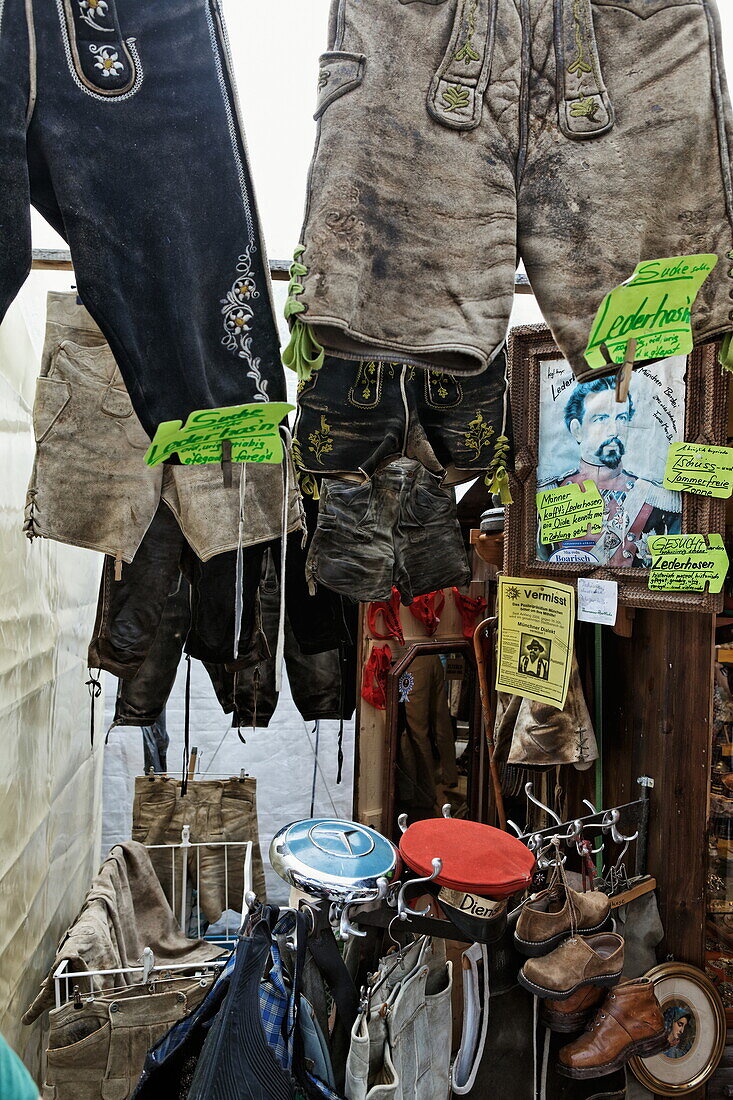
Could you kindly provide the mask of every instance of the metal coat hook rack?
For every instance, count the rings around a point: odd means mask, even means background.
[[[636,842],[635,865],[634,877],[646,874],[647,841],[649,814],[649,795],[655,780],[645,776],[636,781],[641,788],[640,799],[607,809],[598,810],[587,798],[582,802],[591,812],[587,815],[563,822],[554,811],[539,800],[534,794],[532,782],[528,782],[525,787],[525,793],[529,801],[546,813],[553,823],[543,829],[525,832],[512,821],[507,822],[515,833],[538,857],[538,865],[546,867],[558,860],[547,860],[545,854],[553,846],[557,849],[558,843],[574,847],[581,854],[581,845],[586,833],[602,837],[599,848],[591,848],[590,852],[596,856],[604,850],[607,839],[616,845],[621,845],[622,849],[610,869],[611,873],[620,871],[625,856],[632,842]]]

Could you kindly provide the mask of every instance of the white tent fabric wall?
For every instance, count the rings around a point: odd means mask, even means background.
[[[38,1081],[41,1062],[42,1024],[27,1028],[19,1022],[53,959],[56,945],[78,910],[98,864],[102,766],[102,700],[98,708],[98,725],[94,752],[91,748],[85,651],[93,624],[100,562],[94,553],[43,541],[30,545],[23,534],[23,505],[34,452],[31,415],[40,351],[37,317],[42,317],[44,281],[30,280],[0,327],[0,688],[0,742],[4,756],[0,779],[0,1030],[24,1059]]]
[[[338,721],[320,722],[318,763],[316,767],[314,723],[305,724],[293,703],[286,677],[275,715],[267,729],[243,729],[244,745],[219,706],[206,671],[200,663],[193,660],[191,694],[191,746],[197,746],[200,756],[199,778],[240,775],[241,768],[256,778],[260,837],[267,878],[268,901],[286,903],[289,888],[271,870],[266,856],[275,831],[292,821],[310,816],[313,773],[316,768],[315,816],[351,817],[354,727],[353,721],[344,724],[344,767],[342,784],[336,785]],[[104,778],[104,813],[102,847],[105,853],[112,844],[130,837],[134,778],[143,772],[142,732],[137,728],[117,727],[111,731],[105,751]],[[167,762],[170,775],[181,777],[185,695],[185,666],[182,662],[166,714],[170,742]],[[116,684],[115,678],[106,675],[107,727],[112,722]]]

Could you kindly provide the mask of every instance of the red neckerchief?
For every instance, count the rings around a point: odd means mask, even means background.
[[[363,699],[377,709],[386,710],[386,676],[392,662],[392,655],[389,645],[381,647],[374,646],[364,669],[361,693]]]
[[[462,620],[462,631],[465,638],[470,640],[473,636],[477,618],[487,609],[487,602],[481,597],[476,598],[461,594],[457,588],[453,587],[452,591],[455,603]]]
[[[369,604],[367,615],[368,631],[373,638],[381,640],[392,638],[396,639],[401,646],[405,644],[400,618],[400,593],[394,586],[389,601],[374,601]],[[377,619],[382,615],[385,633],[380,632],[377,627]]]
[[[597,869],[591,854],[592,848],[592,844],[590,840],[585,839],[580,841],[579,848],[582,858],[582,884],[583,892],[594,890],[594,883],[597,873]]]
[[[433,636],[437,630],[445,603],[445,596],[443,589],[416,597],[413,602],[409,605],[409,609],[414,618],[422,622],[428,635]]]

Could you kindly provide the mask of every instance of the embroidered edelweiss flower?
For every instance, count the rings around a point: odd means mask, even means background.
[[[242,336],[248,329],[251,319],[251,312],[240,308],[238,309],[230,310],[225,320],[225,326],[228,331],[236,336]]]
[[[82,14],[88,13],[99,16],[103,18],[106,16],[109,6],[107,0],[79,0],[79,4]]]
[[[124,69],[124,65],[120,62],[118,53],[114,50],[107,47],[97,50],[97,59],[95,63],[95,67],[100,70],[103,77],[107,78],[116,76]]]
[[[233,289],[235,295],[241,298],[246,298],[256,290],[254,280],[245,278],[242,278],[235,283]]]

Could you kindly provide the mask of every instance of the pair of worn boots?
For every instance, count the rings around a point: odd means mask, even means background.
[[[586,1028],[584,1034],[560,1050],[557,1071],[572,1078],[582,1080],[613,1073],[624,1065],[633,1054],[646,1057],[661,1051],[668,1045],[663,1017],[651,982],[645,978],[620,982],[624,963],[624,940],[619,934],[604,931],[610,915],[610,898],[599,892],[579,893],[558,880],[524,907],[517,922],[514,941],[518,950],[529,957],[518,976],[521,986],[544,1000],[542,1022],[552,1030],[570,1033]]]

